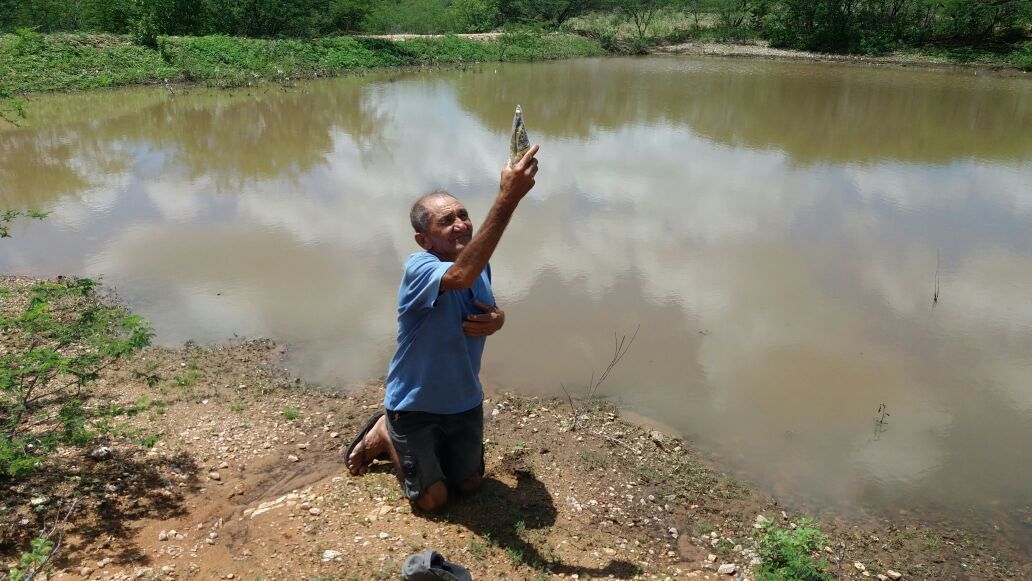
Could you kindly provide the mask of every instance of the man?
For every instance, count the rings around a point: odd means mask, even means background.
[[[345,461],[352,475],[362,475],[373,459],[387,456],[393,461],[407,497],[425,511],[435,511],[446,503],[450,488],[466,493],[479,487],[483,473],[483,432],[482,387],[478,376],[485,339],[503,326],[505,314],[494,305],[489,260],[519,202],[535,184],[538,145],[533,147],[515,164],[507,163],[501,174],[499,194],[476,236],[466,208],[447,192],[433,192],[414,203],[410,215],[416,243],[424,250],[408,257],[398,296],[398,345],[387,376],[384,412],[374,415],[348,448]]]

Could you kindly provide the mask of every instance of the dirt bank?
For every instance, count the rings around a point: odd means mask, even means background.
[[[963,68],[984,70],[1007,71],[1022,75],[1020,70],[1011,67],[981,62],[959,63],[936,57],[914,53],[898,52],[880,56],[819,53],[795,50],[771,48],[764,40],[749,44],[702,42],[693,42],[657,47],[653,51],[660,54],[675,54],[705,56],[713,56],[813,62],[833,62],[939,68]]]
[[[616,410],[600,405],[573,410],[566,401],[497,394],[485,400],[486,481],[482,489],[436,515],[416,514],[402,496],[388,465],[379,464],[366,477],[349,477],[340,460],[341,450],[368,415],[382,404],[383,386],[375,380],[353,394],[311,389],[279,366],[285,351],[270,341],[259,340],[208,347],[152,348],[106,372],[97,384],[93,400],[138,410],[117,418],[119,432],[150,436],[151,448],[131,440],[102,438],[86,447],[61,449],[36,476],[4,485],[0,537],[4,562],[13,563],[41,528],[52,524],[76,498],[64,546],[53,562],[58,579],[209,579],[268,578],[393,579],[407,555],[431,547],[469,568],[475,579],[583,578],[755,578],[757,515],[765,516],[765,526],[791,530],[800,515],[716,471],[680,438],[622,420]],[[1008,562],[984,540],[955,530],[938,529],[913,522],[842,519],[820,523],[830,542],[822,554],[834,576],[852,579],[888,577],[891,570],[906,579],[1015,578],[1032,573],[1027,563]],[[9,306],[31,281],[2,277],[0,285],[12,290],[2,298]],[[110,451],[90,457],[101,444]]]

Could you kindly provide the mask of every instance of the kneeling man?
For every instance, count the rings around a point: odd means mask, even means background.
[[[408,257],[398,296],[398,344],[387,375],[384,411],[373,416],[346,451],[346,463],[352,475],[362,475],[373,458],[388,457],[394,462],[407,497],[425,511],[434,511],[446,503],[450,489],[468,493],[479,486],[484,472],[482,390],[479,373],[486,338],[504,325],[504,313],[496,307],[491,288],[489,260],[519,202],[535,184],[538,145],[533,147],[516,164],[508,163],[501,175],[499,194],[476,236],[466,208],[447,192],[434,192],[419,199],[412,208],[410,216],[417,244],[424,250]]]

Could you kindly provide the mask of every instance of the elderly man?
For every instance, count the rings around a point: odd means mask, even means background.
[[[425,511],[435,511],[448,501],[449,488],[468,493],[479,486],[484,473],[482,387],[478,376],[486,337],[503,327],[505,314],[495,306],[491,286],[490,259],[519,202],[535,184],[538,145],[533,147],[515,165],[510,162],[502,172],[498,196],[476,236],[465,206],[447,192],[435,192],[422,197],[413,205],[410,215],[416,242],[423,250],[408,257],[398,296],[398,345],[387,376],[384,412],[375,413],[348,448],[345,461],[352,475],[362,475],[372,459],[389,457],[396,467],[407,497]]]

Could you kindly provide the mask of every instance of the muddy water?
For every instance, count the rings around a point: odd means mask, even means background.
[[[520,209],[493,261],[497,297],[509,322],[489,343],[483,375],[492,386],[556,395],[563,384],[575,394],[609,362],[615,336],[640,331],[628,354],[598,391],[634,411],[675,428],[767,491],[841,511],[917,511],[978,526],[995,525],[1027,549],[1032,517],[1032,85],[1028,79],[969,72],[657,57],[475,67],[463,70],[392,73],[232,92],[135,90],[33,99],[31,127],[0,131],[0,202],[53,212],[45,222],[18,223],[0,246],[0,269],[6,273],[99,275],[156,327],[160,342],[214,341],[237,335],[274,337],[291,345],[297,372],[311,380],[344,385],[383,375],[394,341],[394,301],[402,260],[414,248],[405,213],[416,195],[437,188],[452,190],[481,218],[493,199],[514,104],[523,104],[532,140],[542,145],[540,183]]]

